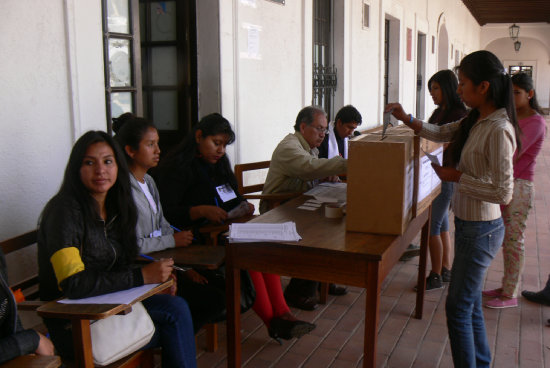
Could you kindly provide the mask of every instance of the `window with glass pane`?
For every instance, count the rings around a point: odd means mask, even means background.
[[[134,50],[139,50],[139,33],[135,28],[136,24],[133,17],[134,9],[137,9],[137,0],[103,0],[104,59],[105,67],[105,81],[107,116],[107,129],[111,132],[111,122],[113,117],[117,117],[126,112],[141,114],[141,92],[140,88],[141,80],[136,70],[139,68],[140,62],[139,56],[136,57]]]
[[[140,0],[140,13],[143,20],[141,29],[141,49],[143,65],[142,72],[143,82],[142,86],[143,92],[143,103],[148,113],[148,117],[153,119],[159,130],[174,131],[179,130],[178,119],[178,93],[181,74],[178,70],[178,39],[177,24],[178,4],[175,0],[169,1]]]
[[[519,72],[523,72],[527,74],[531,77],[532,77],[533,71],[533,66],[517,65],[510,65],[509,68],[509,74],[513,75]]]

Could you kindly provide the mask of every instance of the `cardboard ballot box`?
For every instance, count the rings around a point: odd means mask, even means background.
[[[381,132],[374,132],[358,137],[350,142],[348,154],[347,191],[347,209],[346,230],[382,234],[399,235],[403,234],[411,219],[428,207],[440,191],[440,181],[432,167],[430,159],[424,152],[438,156],[441,164],[443,148],[441,144],[431,142],[414,135],[413,131],[405,126],[388,129],[385,139],[381,139]]]

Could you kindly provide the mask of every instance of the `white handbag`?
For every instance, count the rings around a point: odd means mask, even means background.
[[[93,321],[90,326],[91,332],[92,348],[92,352],[94,363],[99,366],[104,366],[112,363],[123,357],[128,355],[138,350],[147,344],[151,339],[155,331],[154,325],[147,311],[140,301],[132,305],[132,311],[125,315],[115,315],[104,319]]]

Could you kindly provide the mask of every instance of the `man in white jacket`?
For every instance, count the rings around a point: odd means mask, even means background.
[[[353,134],[355,130],[362,122],[362,117],[358,110],[353,105],[346,105],[340,109],[336,115],[334,122],[331,122],[328,127],[329,133],[325,136],[323,141],[319,147],[319,158],[331,158],[339,155],[346,159],[348,158],[348,143],[349,137]]]

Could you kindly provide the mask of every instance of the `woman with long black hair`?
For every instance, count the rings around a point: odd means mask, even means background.
[[[165,259],[142,266],[134,264],[138,251],[136,239],[136,209],[131,192],[128,169],[122,153],[110,135],[100,131],[89,131],[79,138],[72,149],[60,190],[47,204],[41,215],[38,234],[38,251],[40,290],[40,299],[48,301],[63,297],[75,299],[105,294],[147,284],[160,283],[166,281],[172,272],[173,259]],[[155,333],[146,347],[161,346],[163,367],[196,367],[194,335],[190,312],[184,298],[164,294],[151,296],[142,302],[155,325]],[[71,321],[45,318],[44,320],[56,348],[62,357],[70,360],[73,356]]]
[[[446,166],[432,165],[441,180],[454,182],[452,205],[455,216],[455,252],[446,304],[447,323],[453,359],[455,367],[490,367],[491,353],[486,334],[482,306],[482,290],[485,273],[492,260],[500,248],[504,235],[504,226],[499,205],[510,203],[513,191],[513,156],[517,146],[520,151],[520,130],[514,106],[512,82],[498,58],[489,51],[482,50],[466,55],[457,68],[459,82],[457,92],[462,101],[472,109],[463,120],[441,126],[424,123],[405,112],[399,103],[391,103],[385,108],[421,136],[434,141],[449,142],[450,163]]]
[[[254,213],[254,206],[245,201],[238,191],[236,179],[226,154],[226,146],[234,142],[235,135],[228,121],[222,115],[214,113],[203,117],[178,147],[168,155],[159,167],[158,184],[162,204],[167,220],[179,227],[184,228],[192,227],[197,228],[209,222],[220,223],[227,219],[231,211],[239,211],[242,215]],[[255,271],[249,271],[256,293],[256,298],[252,308],[260,317],[268,328],[269,337],[288,339],[302,336],[315,328],[314,324],[298,320],[293,316],[284,298],[279,276]]]
[[[119,144],[125,155],[130,171],[130,181],[134,200],[137,208],[138,218],[136,229],[137,242],[141,253],[147,253],[175,247],[181,247],[190,245],[193,239],[193,233],[187,230],[175,231],[164,217],[158,190],[152,177],[147,174],[148,170],[157,166],[160,157],[159,138],[158,131],[152,122],[143,118],[137,117],[130,113],[126,113],[117,118],[113,119],[113,129],[116,133],[115,139]],[[177,294],[185,299],[189,306],[193,320],[193,326],[196,333],[206,324],[217,322],[225,319],[225,284],[223,279],[210,277],[209,282],[205,282],[204,277],[192,268],[184,272],[177,272]],[[207,272],[212,275],[212,270]]]
[[[453,182],[441,181],[441,193],[432,201],[429,248],[432,269],[426,280],[426,291],[442,288],[444,283],[449,283],[451,276],[451,242],[449,230],[449,208],[453,191]],[[456,91],[458,86],[457,78],[454,72],[448,69],[439,71],[428,80],[428,88],[434,102],[438,106],[429,118],[428,123],[440,126],[459,120],[465,116],[467,111]],[[443,155],[444,165],[448,160],[449,153],[445,150]]]

